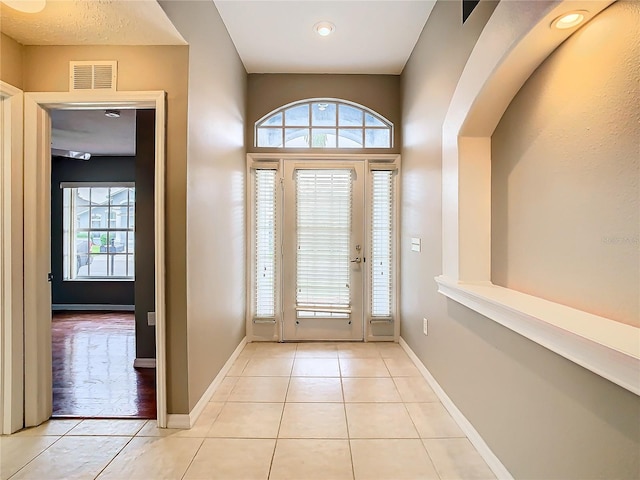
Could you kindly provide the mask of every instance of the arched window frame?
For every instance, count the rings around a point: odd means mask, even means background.
[[[313,98],[290,103],[273,110],[258,120],[254,126],[254,146],[258,148],[271,148],[290,149],[294,148],[331,149],[343,148],[348,149],[388,149],[393,148],[394,135],[394,127],[393,123],[378,113],[362,105],[342,99],[330,98]],[[323,104],[330,106],[335,105],[335,119],[333,123],[325,121],[315,123],[314,108]],[[360,111],[362,120],[361,124],[354,123],[353,119],[350,123],[341,123],[341,109],[349,109],[352,113],[356,110]],[[287,119],[287,111],[298,109],[302,113],[307,106],[307,119],[296,123],[293,118]],[[278,145],[270,144],[266,141],[270,137],[264,134],[270,131],[273,138],[279,137],[280,141]],[[335,141],[331,140],[332,132]],[[292,135],[288,140],[287,134]],[[356,141],[359,136],[360,142]]]

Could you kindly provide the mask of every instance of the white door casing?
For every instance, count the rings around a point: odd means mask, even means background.
[[[23,427],[23,287],[22,218],[23,124],[23,94],[21,90],[0,80],[0,324],[0,396],[1,434],[13,433]]]
[[[34,426],[46,421],[52,413],[51,356],[51,291],[48,279],[51,263],[50,235],[51,183],[50,120],[49,111],[56,109],[94,109],[117,108],[122,109],[151,108],[156,110],[155,147],[155,225],[156,375],[157,420],[159,427],[166,427],[167,417],[166,395],[165,298],[165,133],[165,92],[159,91],[128,92],[72,93],[60,92],[24,94],[24,182],[26,195],[24,201],[24,283],[25,287],[24,330],[25,365],[24,382],[25,426]]]
[[[295,223],[295,185],[292,180],[295,170],[300,166],[310,169],[348,167],[358,171],[360,183],[356,190],[361,188],[364,193],[358,215],[362,217],[360,238],[362,243],[352,240],[351,259],[360,256],[363,261],[359,264],[359,280],[362,284],[355,299],[362,305],[362,315],[359,314],[362,333],[355,336],[339,338],[345,340],[355,339],[367,341],[399,341],[400,321],[397,304],[397,295],[399,272],[399,259],[397,253],[399,243],[398,208],[401,191],[398,178],[401,160],[398,154],[345,154],[321,153],[297,154],[293,153],[267,154],[248,153],[247,158],[247,248],[247,304],[246,327],[248,341],[285,341],[306,339],[303,335],[295,336],[285,330],[284,312],[289,309],[291,315],[295,306],[295,284],[296,280],[295,257],[296,230]],[[392,230],[392,278],[390,305],[390,314],[387,318],[372,317],[372,287],[370,254],[371,246],[371,217],[372,173],[375,169],[393,171]],[[256,316],[256,291],[257,285],[256,258],[256,182],[258,170],[271,170],[277,172],[278,183],[275,204],[276,227],[275,244],[276,262],[274,268],[275,308],[273,318]],[[287,195],[292,198],[288,207],[284,200],[286,188],[293,191]],[[293,251],[287,254],[293,261],[287,268],[285,254],[293,245]],[[329,320],[337,325],[344,320],[335,318]],[[358,256],[356,248],[358,244],[362,247]],[[306,328],[297,326],[302,332]],[[311,338],[318,341],[322,337]],[[285,177],[289,178],[288,186]]]

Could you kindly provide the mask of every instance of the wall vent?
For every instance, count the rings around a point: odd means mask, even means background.
[[[80,91],[116,91],[117,75],[117,61],[72,61],[70,64],[70,73],[69,92]]]

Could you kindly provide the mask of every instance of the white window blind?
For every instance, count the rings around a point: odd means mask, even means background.
[[[350,252],[352,205],[352,173],[350,169],[333,170],[317,169],[301,169],[296,171],[297,252],[297,284],[296,297],[297,317],[329,317],[348,318],[350,313]]]
[[[371,220],[371,313],[372,317],[390,317],[392,313],[392,303],[393,273],[392,269],[393,245],[393,204],[394,192],[393,171],[375,170],[371,172],[372,189],[371,208],[372,215]]]
[[[256,318],[275,318],[275,297],[276,293],[275,284],[276,246],[276,170],[255,170],[255,269],[254,313]]]

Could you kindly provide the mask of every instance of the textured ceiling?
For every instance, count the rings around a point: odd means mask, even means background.
[[[113,0],[48,0],[45,7],[41,12],[33,14],[20,12],[0,3],[0,25],[2,32],[24,45],[182,45],[187,44],[155,0],[137,0],[133,1]]]
[[[361,74],[400,74],[414,47],[436,0],[353,0],[330,1],[296,0],[281,1],[261,0],[216,0],[215,3],[248,73],[338,73]],[[320,21],[329,21],[335,25],[335,32],[327,37],[321,37],[313,30],[313,26]]]

